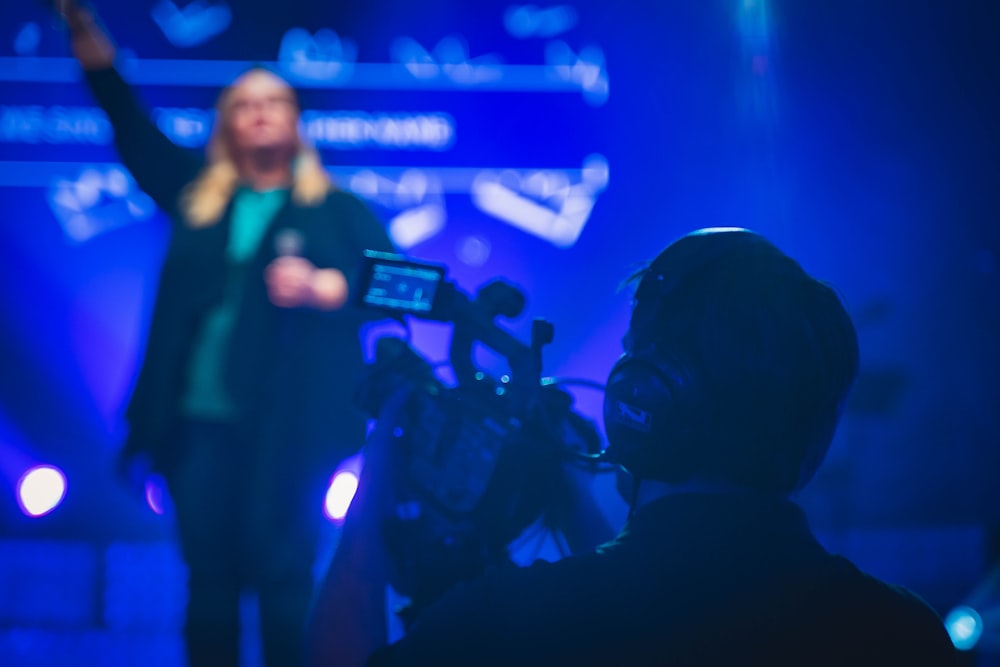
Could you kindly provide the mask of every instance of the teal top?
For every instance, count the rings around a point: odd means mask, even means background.
[[[228,279],[222,301],[206,313],[194,343],[187,369],[187,388],[181,399],[181,411],[186,417],[216,421],[232,421],[237,418],[235,406],[223,386],[223,373],[228,345],[239,307],[249,263],[259,248],[260,242],[279,209],[288,199],[288,189],[275,189],[258,192],[248,188],[239,188],[235,194],[232,208],[229,238],[225,260],[228,266]]]

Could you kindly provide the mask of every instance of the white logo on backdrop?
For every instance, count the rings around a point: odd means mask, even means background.
[[[161,0],[152,7],[151,14],[153,19],[168,40],[177,47],[187,48],[199,45],[220,34],[229,27],[232,17],[231,9],[224,3],[196,0],[180,9],[172,0]]]
[[[504,25],[509,34],[517,38],[524,39],[535,37],[548,38],[568,31],[575,26],[578,18],[575,9],[568,5],[559,5],[551,7],[541,8],[534,5],[512,5],[504,12]]]
[[[116,166],[86,167],[74,178],[60,178],[53,183],[48,192],[48,201],[67,238],[73,242],[82,243],[100,234],[133,222],[148,219],[156,211],[156,206],[150,198],[140,190],[130,174],[123,167]]]
[[[577,181],[572,181],[565,171],[549,170],[518,171],[514,170],[482,170],[473,182],[470,191],[474,203],[482,211],[560,247],[571,247],[578,239],[589,219],[598,196],[607,187],[609,176],[608,163],[602,155],[592,155],[586,159]]]
[[[337,33],[330,29],[324,28],[313,34],[302,28],[292,28],[286,32],[281,42],[278,59],[279,66],[289,75],[300,80],[322,81],[329,82],[349,77],[352,73],[358,49],[352,40],[342,39]]]
[[[503,75],[500,58],[493,54],[484,55],[470,58],[468,45],[462,37],[453,35],[443,38],[430,52],[414,39],[407,37],[400,37],[393,43],[391,50],[394,60],[403,65],[412,76],[418,79],[432,79],[441,76],[461,85],[471,85],[500,80]]]

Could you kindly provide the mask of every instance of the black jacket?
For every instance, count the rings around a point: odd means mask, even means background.
[[[846,559],[829,554],[813,537],[799,508],[787,501],[752,495],[688,495],[668,496],[640,507],[617,539],[593,554],[493,573],[455,587],[418,616],[406,638],[374,654],[368,665],[540,665],[757,666],[761,667],[918,665],[955,667],[958,657],[939,618],[922,600],[904,589],[889,585],[861,572]]]
[[[265,267],[276,257],[275,238],[282,230],[293,229],[304,239],[301,255],[318,267],[341,269],[352,288],[363,249],[393,250],[382,224],[356,196],[334,189],[319,206],[303,207],[289,201],[276,215],[250,264],[225,366],[225,385],[237,407],[241,423],[258,437],[285,441],[289,451],[299,451],[302,465],[329,466],[360,445],[364,437],[364,417],[353,405],[353,393],[364,363],[357,329],[369,315],[350,306],[336,312],[277,308],[269,302],[263,277]],[[123,162],[141,187],[173,221],[170,243],[161,273],[143,364],[127,411],[129,434],[124,455],[149,452],[156,468],[167,473],[177,453],[170,446],[193,343],[205,313],[221,299],[228,271],[224,254],[228,243],[231,209],[215,225],[198,229],[186,225],[178,209],[182,189],[195,178],[204,165],[203,156],[175,145],[153,124],[129,87],[114,68],[87,73],[87,83],[114,127],[116,146]]]

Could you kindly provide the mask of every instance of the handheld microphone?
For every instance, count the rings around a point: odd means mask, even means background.
[[[304,246],[304,237],[302,233],[293,229],[283,229],[275,234],[275,249],[276,253],[279,257],[294,256],[301,256]]]

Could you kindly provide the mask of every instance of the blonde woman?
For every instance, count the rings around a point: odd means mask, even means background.
[[[247,588],[258,592],[264,653],[268,666],[301,664],[303,627],[312,591],[312,575],[324,484],[338,461],[358,448],[364,437],[364,417],[352,406],[352,395],[364,362],[357,330],[363,316],[347,304],[357,264],[364,249],[392,250],[383,227],[357,197],[333,187],[314,150],[299,133],[299,105],[293,89],[278,76],[261,68],[248,71],[219,95],[215,127],[205,156],[175,146],[156,128],[114,66],[116,53],[112,42],[89,11],[71,1],[58,3],[88,86],[112,123],[118,153],[137,181],[172,221],[171,239],[162,269],[145,356],[127,411],[129,434],[123,450],[123,462],[146,458],[166,478],[175,508],[181,548],[189,570],[189,601],[185,630],[190,667],[238,665],[239,596]]]

